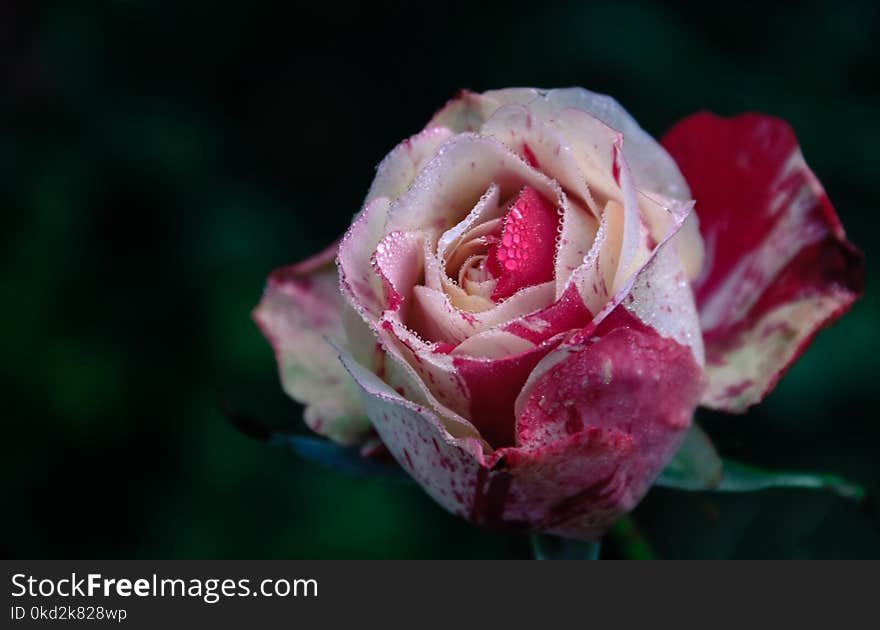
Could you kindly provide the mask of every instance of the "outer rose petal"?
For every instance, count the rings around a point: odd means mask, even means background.
[[[441,127],[435,127],[426,129],[399,144],[382,160],[377,169],[377,173],[366,198],[366,203],[378,197],[385,197],[392,201],[398,197],[407,189],[426,162],[432,157],[439,146],[453,135],[449,129]]]
[[[662,141],[677,161],[694,193],[707,252],[705,271],[694,285],[705,340],[710,384],[702,402],[705,406],[738,413],[763,399],[821,329],[838,319],[862,293],[864,284],[863,256],[846,238],[844,230],[820,183],[805,164],[792,129],[783,120],[758,114],[746,114],[727,119],[701,112],[677,124]]]
[[[618,429],[633,436],[641,452],[639,459],[657,475],[676,449],[681,436],[689,426],[702,389],[701,369],[688,348],[634,321],[626,321],[633,316],[622,314],[621,324],[588,339],[578,334],[559,351],[565,350],[564,360],[556,360],[532,388],[517,425],[518,445],[529,451],[560,441],[589,427]]]
[[[344,339],[341,310],[343,305],[338,286],[338,275],[334,264],[337,248],[335,243],[323,252],[303,262],[278,269],[270,275],[262,300],[252,314],[254,319],[274,348],[283,388],[288,395],[306,406],[304,420],[312,430],[342,444],[353,444],[361,441],[369,431],[370,425],[351,379],[338,360],[337,354],[326,338]]]
[[[638,462],[636,441],[632,435],[615,428],[590,428],[553,444],[531,451],[514,448],[501,449],[486,458],[478,441],[471,438],[453,438],[434,413],[425,407],[402,398],[374,375],[347,356],[342,359],[361,389],[365,407],[380,436],[394,457],[434,500],[451,512],[480,525],[532,529],[583,539],[596,539],[621,515],[633,507],[653,479],[653,467]]]
[[[676,199],[689,199],[689,193],[687,184],[674,160],[654,138],[642,129],[634,118],[611,96],[594,93],[582,88],[566,88],[547,91],[546,98],[549,111],[558,112],[566,108],[572,108],[587,112],[622,134],[625,139],[623,150],[625,158],[632,170],[637,186],[642,189],[654,191]]]

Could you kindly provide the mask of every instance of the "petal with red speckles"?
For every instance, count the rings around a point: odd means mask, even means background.
[[[513,447],[501,449],[487,456],[478,439],[453,437],[430,409],[403,398],[349,357],[343,356],[343,362],[361,388],[363,403],[378,433],[396,460],[432,498],[447,510],[476,524],[494,528],[533,529],[580,539],[597,539],[618,518],[636,504],[652,480],[653,467],[638,462],[638,442],[633,435],[617,428],[591,427],[551,444],[528,450]]]
[[[694,286],[706,345],[707,367],[710,383],[703,400],[705,406],[737,413],[762,400],[772,390],[783,373],[808,347],[816,333],[845,313],[864,290],[863,255],[848,242],[842,226],[820,183],[805,163],[793,131],[783,120],[759,114],[746,114],[727,119],[701,112],[682,121],[664,137],[663,143],[677,161],[693,192],[706,250],[706,268]]]
[[[479,440],[470,437],[456,438],[451,435],[442,421],[430,408],[402,397],[374,374],[344,354],[341,361],[361,388],[361,396],[365,409],[378,433],[396,460],[423,488],[427,493],[448,510],[460,516],[467,517],[474,493],[474,484],[483,460],[483,447]]]
[[[254,319],[274,349],[283,387],[287,394],[305,405],[305,422],[316,432],[343,444],[352,444],[361,441],[369,431],[370,426],[351,379],[339,362],[335,350],[327,343],[327,336],[341,341],[345,339],[341,316],[342,303],[334,260],[338,250],[335,244],[323,252],[301,263],[281,268],[270,274],[263,297],[253,313]]]
[[[613,326],[603,334],[601,329],[589,338],[576,337],[559,349],[565,353],[564,360],[553,359],[552,365],[531,388],[517,423],[517,445],[526,450],[533,450],[580,432],[587,427],[613,428],[634,436],[648,467],[657,475],[676,449],[684,430],[688,428],[702,388],[702,372],[689,349],[674,340],[661,336],[649,327]]]

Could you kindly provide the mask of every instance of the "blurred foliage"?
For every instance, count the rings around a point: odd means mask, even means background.
[[[627,0],[611,3],[363,3],[266,4],[129,0],[109,3],[6,0],[0,4],[0,199],[6,220],[2,246],[2,380],[6,405],[3,466],[8,494],[2,532],[6,555],[20,557],[527,557],[530,548],[525,535],[484,532],[447,515],[414,487],[329,472],[238,434],[222,417],[220,399],[281,427],[301,427],[300,410],[279,389],[271,351],[248,318],[272,267],[307,256],[340,234],[358,208],[379,160],[396,142],[414,132],[459,88],[580,85],[616,96],[651,133],[660,134],[680,117],[703,108],[725,114],[757,109],[791,121],[808,160],[825,185],[853,239],[868,253],[868,294],[839,325],[823,334],[765,403],[742,418],[700,414],[723,453],[762,467],[835,472],[876,488],[880,480],[877,361],[880,356],[877,199],[880,86],[880,16],[875,2],[674,4]],[[877,518],[827,493],[776,490],[746,495],[684,494],[657,488],[634,514],[634,522],[659,557],[880,557]],[[626,553],[612,538],[603,546],[603,558]]]

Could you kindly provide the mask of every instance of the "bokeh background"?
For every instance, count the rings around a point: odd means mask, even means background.
[[[726,455],[767,467],[835,471],[876,489],[880,483],[880,389],[877,385],[880,226],[877,183],[880,178],[880,15],[876,2],[671,4],[625,0],[611,3],[493,2],[440,3],[288,4],[116,0],[112,2],[3,0],[0,4],[0,205],[3,209],[2,262],[3,513],[1,543],[12,557],[308,558],[499,558],[528,556],[526,537],[477,530],[444,513],[412,486],[346,477],[240,435],[220,411],[220,399],[269,424],[303,431],[299,408],[278,387],[273,356],[249,318],[270,269],[306,256],[339,236],[358,207],[382,156],[463,86],[477,90],[514,85],[581,86],[616,96],[648,130],[659,135],[681,117],[700,108],[728,114],[752,109],[785,117],[796,129],[807,159],[826,186],[854,242],[868,253],[867,296],[836,326],[822,335],[766,402],[743,418],[700,415]],[[638,527],[660,557],[880,557],[877,515],[824,493],[779,490],[735,497],[654,490],[634,514]],[[622,550],[610,543],[604,557],[618,557]]]

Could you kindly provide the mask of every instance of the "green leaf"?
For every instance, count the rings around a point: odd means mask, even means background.
[[[863,487],[835,475],[765,470],[730,460],[720,458],[707,434],[694,423],[677,453],[655,482],[658,486],[688,491],[747,492],[776,488],[798,488],[828,490],[850,500],[861,502],[867,497]]]
[[[531,545],[534,558],[538,560],[599,560],[601,541],[581,541],[545,534],[531,534]]]
[[[836,475],[765,470],[729,460],[724,460],[724,471],[721,480],[712,490],[719,492],[746,492],[777,488],[797,488],[827,490],[833,492],[846,499],[858,502],[864,501],[866,497],[865,488]]]
[[[654,484],[659,486],[691,491],[712,489],[718,485],[722,478],[723,470],[722,461],[708,436],[695,422],[686,435],[684,441],[672,460],[662,472]]]

